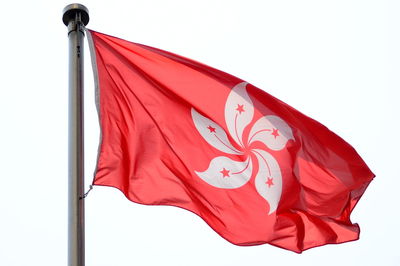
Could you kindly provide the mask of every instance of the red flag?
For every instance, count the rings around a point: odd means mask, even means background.
[[[339,243],[359,239],[359,226],[350,222],[350,214],[374,175],[352,147],[324,126],[263,91],[231,75],[186,58],[165,51],[102,34],[94,31],[89,31],[94,66],[98,82],[98,103],[101,131],[101,141],[94,184],[115,187],[122,191],[129,200],[142,204],[177,206],[196,213],[224,238],[237,245],[255,245],[267,243],[297,252],[329,243]]]

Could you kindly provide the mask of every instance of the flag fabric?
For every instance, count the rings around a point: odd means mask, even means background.
[[[351,146],[324,126],[256,87],[238,78],[200,63],[169,52],[88,30],[97,90],[97,100],[101,131],[101,139],[96,170],[93,184],[118,188],[132,202],[149,205],[172,205],[191,211],[199,216],[222,237],[236,245],[255,245],[267,243],[300,253],[306,249],[332,243],[340,243],[359,239],[359,225],[351,223],[350,214],[374,176],[365,163]]]

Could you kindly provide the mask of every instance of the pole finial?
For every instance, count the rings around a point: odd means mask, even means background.
[[[71,20],[75,20],[76,14],[79,13],[80,13],[81,17],[81,21],[84,25],[85,26],[88,24],[89,20],[89,12],[87,8],[84,5],[76,3],[74,3],[66,6],[63,10],[63,15],[62,19],[65,25],[68,26],[68,25]]]

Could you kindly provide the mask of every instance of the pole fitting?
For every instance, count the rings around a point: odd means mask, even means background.
[[[64,23],[68,28],[68,33],[72,32],[70,31],[81,30],[83,33],[83,28],[88,24],[89,20],[89,12],[87,8],[83,5],[82,4],[74,3],[75,4],[70,4],[66,6],[63,10],[63,15],[62,19]]]

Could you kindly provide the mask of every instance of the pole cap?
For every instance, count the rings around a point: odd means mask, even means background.
[[[70,21],[75,19],[76,14],[79,13],[81,14],[81,21],[85,26],[88,24],[89,20],[89,12],[87,8],[84,5],[76,3],[74,3],[66,6],[63,10],[63,15],[62,20],[67,27]]]

